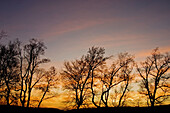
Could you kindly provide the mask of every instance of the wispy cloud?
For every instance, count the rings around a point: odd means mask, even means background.
[[[113,21],[113,19],[93,19],[87,20],[81,19],[79,20],[69,20],[55,26],[51,28],[42,35],[41,37],[44,38],[57,37],[55,36],[61,35],[65,33],[72,32],[84,29],[97,25],[107,23]]]
[[[155,49],[154,47],[151,51],[151,49],[146,49],[138,52],[137,51],[135,55],[138,60],[140,60],[146,58],[146,57],[151,55],[152,50]],[[159,47],[159,50],[161,53],[170,52],[170,46],[163,46]]]

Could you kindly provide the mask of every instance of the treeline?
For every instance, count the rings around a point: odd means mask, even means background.
[[[163,54],[158,51],[158,48],[154,49],[150,56],[147,57],[146,60],[138,64],[134,60],[134,56],[126,52],[124,53],[120,53],[116,56],[105,56],[105,49],[100,47],[93,47],[88,50],[87,54],[82,56],[81,58],[74,61],[69,61],[64,63],[64,68],[62,74],[64,84],[64,88],[72,91],[72,95],[69,95],[67,102],[71,102],[73,106],[78,109],[82,106],[88,107],[92,104],[98,108],[101,107],[106,107],[111,106],[117,107],[124,106],[128,98],[127,94],[130,90],[129,86],[134,80],[140,83],[138,87],[140,87],[139,93],[144,95],[148,98],[146,100],[148,105],[153,107],[155,104],[159,104],[168,99],[170,93],[169,88],[170,90],[170,83],[169,81],[170,75],[168,71],[170,67],[170,56],[168,52]],[[113,63],[109,67],[106,62],[108,60]]]
[[[32,39],[26,44],[22,46],[21,47],[22,43],[17,39],[15,41],[11,41],[6,45],[0,44],[0,95],[1,103],[5,102],[7,106],[8,105],[20,105],[24,107],[29,107],[33,89],[37,89],[42,90],[43,94],[39,100],[34,100],[35,102],[37,101],[38,103],[38,107],[39,107],[44,98],[50,87],[55,87],[54,82],[58,81],[57,80],[56,75],[56,69],[53,67],[46,71],[45,69],[39,68],[40,65],[46,63],[50,62],[50,60],[45,58],[42,59],[41,56],[44,55],[46,47],[43,42],[39,41],[36,39]],[[0,37],[2,38],[6,36],[4,33],[6,32],[1,32]]]
[[[86,54],[79,59],[72,61],[68,61],[64,62],[64,66],[61,72],[59,72],[62,86],[68,96],[64,101],[68,105],[78,109],[84,107],[96,106],[97,108],[102,107],[110,107],[110,105],[117,107],[124,106],[128,100],[128,92],[130,92],[130,85],[134,80],[140,83],[138,87],[140,87],[139,93],[143,95],[147,98],[146,100],[149,106],[154,106],[163,102],[170,96],[170,84],[169,80],[170,76],[169,71],[170,65],[170,57],[169,52],[164,53],[160,53],[157,47],[152,51],[151,56],[146,57],[146,60],[137,65],[134,59],[135,57],[127,52],[120,53],[116,56],[105,56],[105,49],[101,47],[91,47]],[[11,40],[7,45],[0,44],[0,98],[2,102],[6,103],[6,105],[20,105],[24,107],[30,107],[30,101],[38,102],[37,106],[39,107],[44,99],[55,97],[55,95],[51,95],[46,98],[46,94],[50,92],[50,88],[54,89],[57,88],[58,83],[59,79],[57,75],[55,67],[51,67],[49,70],[41,69],[39,65],[50,62],[50,60],[46,58],[41,58],[47,48],[44,43],[36,39],[32,39],[26,44],[23,45],[18,39],[12,42]],[[42,95],[36,100],[31,100],[32,93],[33,89],[42,90]],[[6,36],[5,32],[0,32],[0,39]],[[111,64],[110,67],[107,63],[108,60]]]

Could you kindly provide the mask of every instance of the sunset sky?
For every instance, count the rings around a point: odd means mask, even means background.
[[[10,40],[14,40],[18,37],[23,43],[23,44],[28,42],[32,38],[37,38],[45,43],[47,49],[45,53],[45,57],[51,59],[51,63],[48,63],[47,67],[51,66],[55,66],[60,70],[64,61],[68,61],[73,60],[80,57],[87,52],[89,47],[95,46],[104,47],[106,50],[106,56],[114,55],[120,52],[124,52],[126,51],[136,56],[136,61],[140,61],[144,58],[151,53],[152,49],[159,47],[162,52],[170,52],[170,0],[0,0],[0,29],[8,33],[8,37],[1,40],[3,44],[3,42],[7,42]],[[60,94],[57,98],[49,100],[43,103],[42,106],[49,107],[56,107],[61,108],[65,105],[60,104],[63,98]],[[139,98],[138,94],[132,93],[134,94]]]
[[[98,46],[106,48],[106,55],[110,55],[126,51],[136,55],[137,58],[142,57],[147,53],[150,53],[153,48],[159,47],[164,51],[170,51],[170,0],[0,0],[0,30],[5,30],[8,34],[8,38],[2,40],[2,41],[9,40],[13,40],[19,38],[23,42],[28,42],[29,39],[33,38],[37,38],[45,42],[47,49],[45,56],[51,59],[51,65],[61,65],[64,60],[73,60],[79,57],[87,52],[88,48],[94,46]]]

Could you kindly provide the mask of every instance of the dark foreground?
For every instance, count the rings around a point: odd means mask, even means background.
[[[87,112],[85,113],[90,112],[88,113],[93,112],[91,113],[96,112],[96,113],[99,112],[105,112],[105,113],[109,112],[118,113],[116,112],[120,113],[123,112],[123,113],[127,112],[128,113],[133,113],[131,112],[135,113],[139,112],[143,113],[142,112],[152,113],[150,112],[155,113],[155,112],[158,113],[170,113],[170,105],[158,106],[152,108],[150,107],[123,107],[117,108],[113,107],[105,108],[88,108],[76,110],[77,109],[66,111],[61,110],[52,108],[24,108],[17,106],[10,106],[0,105],[0,113],[7,112],[17,112],[15,113],[22,112],[31,113],[36,112],[34,113],[38,112],[51,113],[68,112]]]

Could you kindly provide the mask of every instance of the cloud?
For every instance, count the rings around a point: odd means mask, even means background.
[[[155,49],[154,47],[151,51],[151,49],[147,49],[137,52],[135,56],[136,56],[136,58],[140,60],[141,59],[147,58],[146,57],[151,55],[152,50]],[[159,50],[161,53],[170,52],[170,46],[161,46],[163,47],[159,47]]]
[[[47,25],[42,27],[47,27],[46,31],[44,31],[40,37],[43,39],[47,39],[47,37],[49,41],[50,40],[56,39],[56,37],[64,34],[72,32],[76,32],[82,30],[94,27],[96,27],[96,31],[97,30],[99,29],[95,26],[102,25],[106,25],[108,26],[113,24],[117,24],[122,22],[126,22],[129,18],[113,17],[102,17],[98,18],[88,17],[85,18],[81,17],[77,17],[79,18],[74,19],[76,18],[70,19],[64,19],[59,23],[55,23],[52,25]],[[98,27],[101,28],[102,28],[102,26]]]
[[[119,32],[115,33],[117,34],[114,33],[110,34],[106,34],[102,35],[92,38],[94,40],[91,40],[91,43],[93,43],[97,45],[103,45],[105,47],[109,47],[107,48],[114,47],[123,47],[130,46],[139,45],[139,43],[144,43],[148,41],[148,40],[144,35],[136,34],[122,34]]]
[[[96,25],[103,24],[107,22],[111,22],[113,20],[111,19],[90,19],[88,20],[82,19],[78,20],[68,20],[62,23],[55,26],[55,25],[43,34],[41,37],[44,38],[57,37],[55,36],[61,35],[65,33],[76,31],[88,28]]]

